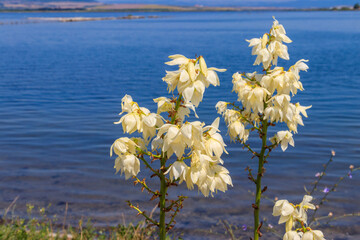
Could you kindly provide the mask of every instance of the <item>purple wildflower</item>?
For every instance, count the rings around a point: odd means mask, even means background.
[[[247,225],[245,224],[243,225],[242,226],[242,230],[245,231],[247,230]]]
[[[331,190],[327,187],[325,187],[323,191],[323,193],[329,193],[330,191]]]
[[[352,178],[352,172],[350,170],[348,173],[348,176],[351,180]]]

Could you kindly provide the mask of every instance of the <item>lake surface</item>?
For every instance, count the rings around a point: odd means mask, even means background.
[[[264,180],[269,187],[266,195],[272,199],[276,196],[300,202],[304,193],[303,186],[311,183],[329,157],[332,149],[336,151],[336,155],[327,175],[320,187],[320,191],[348,172],[349,164],[359,166],[360,154],[360,71],[359,67],[360,39],[360,12],[222,12],[216,13],[134,13],[134,15],[158,15],[162,18],[150,19],[62,23],[52,22],[0,25],[0,208],[5,209],[18,196],[16,211],[20,214],[24,213],[25,203],[32,203],[42,207],[52,203],[48,214],[64,215],[66,202],[69,204],[69,222],[74,222],[83,217],[93,219],[96,225],[104,225],[122,223],[123,215],[127,222],[140,220],[127,206],[125,199],[153,208],[144,200],[150,197],[119,175],[114,175],[113,160],[109,156],[109,147],[116,138],[124,136],[121,127],[113,124],[121,110],[121,98],[129,93],[140,105],[156,111],[152,99],[161,96],[169,96],[162,78],[166,69],[175,69],[164,65],[168,55],[180,53],[190,57],[203,54],[209,66],[229,69],[224,73],[219,74],[221,86],[208,88],[197,112],[201,120],[209,124],[218,116],[214,107],[218,100],[235,101],[236,97],[232,90],[231,75],[237,71],[244,72],[262,71],[259,67],[252,66],[255,59],[244,40],[260,36],[271,28],[273,15],[284,25],[293,43],[289,44],[290,62],[280,61],[279,65],[290,66],[300,59],[309,59],[309,71],[301,75],[305,91],[298,94],[295,99],[305,106],[313,105],[308,112],[309,118],[304,120],[305,126],[299,128],[299,133],[294,137],[296,148],[289,147],[284,153],[277,149],[271,157]],[[205,198],[196,191],[188,191],[182,186],[177,191],[190,196],[177,220],[178,232],[184,231],[185,239],[226,239],[225,235],[215,235],[225,231],[222,226],[216,225],[221,218],[235,225],[252,224],[252,197],[247,191],[254,188],[247,178],[244,168],[249,165],[254,166],[255,162],[250,160],[250,154],[224,136],[229,154],[224,157],[225,165],[230,171],[235,186],[225,194],[219,193],[213,198]],[[354,173],[352,179],[346,178],[319,213],[326,216],[330,210],[336,215],[360,211],[360,174]],[[0,22],[26,22],[27,17],[106,17],[127,15],[127,13],[0,13]],[[338,228],[324,227],[327,234],[335,239],[356,239],[356,235],[360,233],[358,217],[334,223]],[[271,216],[272,201],[263,200],[269,224],[276,225],[278,219]],[[225,124],[222,120],[220,129],[226,134]],[[146,170],[142,165],[142,174],[146,175]]]

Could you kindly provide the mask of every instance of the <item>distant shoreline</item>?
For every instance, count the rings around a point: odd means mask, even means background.
[[[295,8],[273,7],[207,7],[201,6],[187,7],[163,5],[139,4],[104,4],[87,2],[89,3],[66,2],[52,3],[36,3],[29,5],[25,3],[17,5],[11,4],[7,4],[6,2],[0,6],[0,13],[13,12],[244,12],[255,11],[259,12],[264,11],[284,11],[289,12],[327,11],[359,11],[360,9],[356,9],[347,6],[326,8]]]
[[[149,12],[153,13],[158,12],[314,12],[321,11],[326,12],[324,11],[331,12],[356,12],[356,11],[360,12],[359,10],[343,10],[321,9],[291,9],[293,10],[287,9],[288,10],[282,9],[254,10],[247,9],[249,10],[197,10],[185,11],[163,10],[157,10],[139,9],[117,10],[116,9],[112,10],[88,10],[64,9],[58,9],[60,10],[52,9],[47,10],[41,9],[24,9],[22,10],[0,10],[0,13],[18,13],[35,12],[33,13],[40,12],[46,12],[50,13],[63,12],[72,12],[77,13],[75,12],[84,13],[108,13],[106,12],[113,13],[122,12],[126,13],[131,12],[137,12],[141,13],[142,12],[144,13]]]

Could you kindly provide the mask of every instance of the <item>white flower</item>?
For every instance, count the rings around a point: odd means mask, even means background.
[[[171,99],[164,97],[158,97],[160,98],[153,99],[155,103],[157,103],[158,108],[157,113],[158,114],[162,113],[163,112],[167,112],[172,110],[175,106],[175,105],[172,101],[171,103]]]
[[[191,163],[189,177],[191,177],[186,180],[192,182],[187,185],[197,184],[199,186],[203,184],[206,180],[208,175],[209,169],[209,162],[210,162],[214,161],[209,156],[202,154],[200,150],[199,152],[198,150],[196,151],[192,151]]]
[[[298,212],[292,204],[291,204],[286,200],[278,200],[275,204],[273,210],[273,216],[280,216],[279,222],[277,223],[281,224],[285,222],[286,222],[286,232],[291,230],[294,224],[294,219],[298,214]]]
[[[298,205],[300,205],[299,209],[299,213],[297,217],[300,220],[306,223],[307,223],[307,209],[312,209],[312,210],[316,209],[315,205],[311,204],[310,201],[312,201],[313,197],[309,195],[305,195],[303,198],[302,202]]]
[[[174,60],[170,61],[165,64],[172,65],[179,65],[179,70],[175,71],[166,71],[167,75],[163,79],[168,85],[169,91],[174,91],[176,87],[178,91],[182,95],[186,103],[190,102],[197,107],[202,100],[205,90],[210,84],[216,86],[220,85],[219,79],[217,75],[216,71],[225,71],[225,69],[208,68],[202,55],[199,59],[189,59],[181,55],[173,55],[168,57]]]
[[[170,55],[169,58],[173,60],[165,63],[166,64],[171,66],[176,65],[185,65],[191,60],[189,59],[184,56],[180,54],[176,54],[174,55]]]
[[[244,136],[246,136],[246,133],[244,125],[239,121],[235,121],[231,123],[230,123],[228,127],[228,131],[230,138],[234,141],[236,141],[239,136],[239,139],[244,139]]]
[[[184,137],[181,133],[180,128],[176,125],[169,124],[165,124],[159,129],[157,137],[161,137],[164,133],[165,135],[163,141],[162,151],[167,153],[167,157],[169,158],[175,153],[178,158],[181,158],[184,153],[184,151],[186,147],[186,142],[184,141]]]
[[[301,240],[325,240],[323,233],[319,230],[312,230],[305,232],[303,235]]]
[[[279,23],[273,16],[274,20],[273,25],[270,31],[270,34],[279,40],[284,42],[287,43],[291,43],[292,41],[286,36],[286,32],[283,26],[284,25],[279,24]]]
[[[301,240],[300,236],[299,235],[296,231],[289,231],[285,233],[283,237],[283,240]]]
[[[218,101],[218,102],[215,107],[216,108],[218,113],[221,114],[222,114],[226,111],[227,107],[227,106],[229,103],[222,101]]]
[[[279,223],[280,224],[286,222],[295,211],[295,209],[293,205],[288,202],[288,200],[277,200],[273,208],[273,216],[280,216]]]
[[[146,143],[156,134],[156,129],[162,126],[163,125],[163,121],[161,116],[157,114],[153,113],[151,113],[142,117],[143,129],[143,137]]]
[[[229,174],[229,171],[224,167],[219,165],[216,165],[212,166],[210,171],[211,171],[209,178],[209,180],[210,184],[209,189],[211,192],[215,192],[218,190],[224,192],[228,189],[227,186],[228,185],[229,185],[233,186],[231,178]]]
[[[182,71],[180,70],[176,70],[178,71],[166,71],[166,76],[161,79],[166,82],[168,85],[168,90],[169,92],[173,92],[176,88],[179,81],[180,76]]]
[[[163,139],[159,136],[155,137],[152,141],[151,146],[151,150],[154,151],[157,149],[162,149],[163,145]]]
[[[133,110],[133,106],[134,104],[133,100],[131,96],[126,94],[122,99],[122,103],[121,104],[122,108],[122,112],[119,114],[122,114],[124,112],[131,112]]]
[[[136,152],[136,147],[138,147],[138,146],[133,140],[126,137],[122,137],[114,141],[110,148],[110,156],[112,156],[112,153],[115,152],[115,154],[119,155],[128,154],[126,153],[135,154]]]
[[[296,110],[302,114],[303,116],[307,118],[308,116],[306,112],[306,110],[312,107],[313,106],[306,106],[308,107],[302,106],[298,103],[296,103],[295,106],[296,106]]]
[[[166,174],[170,173],[170,179],[175,180],[179,178],[180,178],[180,183],[186,179],[187,169],[188,171],[188,166],[182,161],[175,161],[164,174]]]
[[[225,149],[225,144],[222,137],[219,133],[216,133],[220,130],[218,130],[220,118],[219,117],[214,120],[214,121],[211,125],[211,126],[205,128],[205,129],[210,128],[210,130],[206,133],[205,144],[205,149],[208,155],[212,157],[215,156],[219,159],[225,150],[226,154],[227,152]]]
[[[287,149],[288,145],[289,144],[294,147],[294,141],[292,137],[294,135],[288,131],[280,131],[273,137],[275,138],[269,139],[274,143],[281,143],[281,147],[284,152]]]
[[[200,69],[204,76],[207,77],[208,71],[208,69],[205,61],[203,57],[201,55],[199,58],[199,63]]]
[[[203,140],[203,128],[204,124],[199,121],[196,121],[192,122],[187,122],[181,126],[180,131],[184,142],[188,147],[192,147],[196,149],[204,149]]]
[[[120,171],[121,169],[121,174],[125,173],[125,178],[126,180],[130,178],[132,176],[136,176],[140,171],[140,162],[138,158],[132,154],[125,154],[123,155],[119,155],[116,159],[114,168],[116,169],[116,173]]]

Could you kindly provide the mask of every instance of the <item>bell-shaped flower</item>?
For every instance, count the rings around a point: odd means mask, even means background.
[[[307,223],[307,209],[311,209],[314,210],[316,209],[315,205],[311,204],[310,202],[312,201],[313,197],[309,195],[305,195],[303,198],[302,202],[299,205],[299,213],[297,217],[300,220],[306,223]]]
[[[120,171],[121,169],[121,174],[125,173],[125,178],[126,180],[130,178],[132,176],[136,176],[140,171],[140,162],[138,158],[135,155],[131,154],[126,154],[122,155],[119,155],[116,159],[114,168],[116,169],[116,173]]]
[[[273,216],[280,216],[279,223],[280,224],[286,222],[291,214],[293,214],[295,210],[294,206],[287,201],[289,200],[277,200],[273,208]]]
[[[231,139],[231,140],[236,141],[238,137],[240,140],[245,138],[247,134],[244,126],[240,121],[233,121],[235,122],[231,122],[228,127],[228,133]]]
[[[294,218],[298,213],[296,208],[286,200],[278,200],[275,204],[273,210],[273,216],[280,216],[279,222],[277,223],[281,224],[285,222],[286,222],[286,232],[291,231],[292,228],[294,224]]]
[[[295,106],[297,111],[301,113],[303,116],[307,118],[308,116],[306,112],[306,110],[311,108],[313,106],[306,106],[308,107],[302,106],[298,103],[296,103]]]
[[[179,71],[168,72],[167,70],[167,75],[163,79],[168,85],[169,90],[174,91],[176,87],[178,91],[182,95],[186,103],[190,102],[197,107],[202,100],[205,90],[210,84],[216,86],[220,84],[216,71],[225,71],[225,69],[208,68],[204,59],[202,56],[198,59],[189,59],[181,55],[173,55],[168,57],[174,60],[170,61],[165,64],[172,65],[179,65]]]
[[[131,140],[136,143],[137,147],[144,151],[147,149],[146,144],[143,138],[139,137],[132,137]]]
[[[284,152],[287,149],[288,145],[289,144],[294,147],[294,141],[292,137],[294,135],[288,131],[280,131],[271,139],[270,139],[272,143],[281,143],[281,147]]]
[[[164,97],[158,97],[160,98],[153,99],[156,104],[157,102],[158,111],[157,109],[157,114],[159,114],[163,112],[168,112],[174,109],[175,105],[172,101],[171,103],[171,99]]]
[[[158,136],[154,138],[151,143],[151,150],[154,151],[158,149],[162,149],[163,145],[163,138],[160,137],[162,136]]]
[[[206,77],[207,77],[208,71],[207,65],[202,55],[201,57],[200,55],[199,60],[199,65],[201,73]]]
[[[277,122],[282,121],[283,117],[283,113],[280,107],[276,106],[268,106],[264,111],[264,119],[267,119],[271,121],[272,122]]]
[[[322,232],[323,231],[317,230],[312,230],[305,232],[303,235],[301,240],[325,240],[324,236]]]
[[[218,165],[213,165],[215,166],[211,166],[210,171],[209,181],[210,183],[209,190],[212,192],[217,192],[217,190],[219,190],[223,192],[227,191],[228,188],[227,185],[233,186],[231,178],[229,174],[229,172],[225,167]]]
[[[158,135],[156,136],[161,137],[164,133],[165,135],[163,141],[162,151],[167,153],[167,157],[169,158],[175,153],[178,158],[181,158],[184,153],[186,146],[186,142],[184,141],[184,137],[181,133],[180,129],[177,125],[169,124],[164,124],[163,126],[159,128]]]
[[[277,39],[286,43],[291,43],[292,41],[286,36],[286,32],[282,24],[278,24],[280,23],[274,18],[273,26],[272,27],[269,33]]]
[[[212,157],[215,156],[218,158],[220,158],[224,151],[227,153],[225,146],[226,146],[221,135],[217,132],[220,130],[218,130],[220,119],[219,117],[214,120],[214,122],[210,125],[212,126],[205,127],[204,130],[210,129],[206,132],[205,137],[205,150],[208,155]]]
[[[131,154],[135,154],[136,152],[136,147],[138,147],[138,146],[133,140],[126,137],[122,137],[114,141],[110,148],[110,155],[111,157],[113,152],[118,155]]]
[[[185,161],[175,161],[164,174],[166,174],[170,173],[170,180],[172,180],[174,181],[178,179],[180,180],[180,183],[186,180],[187,170],[189,169],[188,166],[183,162]]]
[[[122,99],[122,103],[121,104],[122,108],[122,112],[119,114],[122,114],[124,112],[132,112],[133,110],[133,104],[134,106],[135,102],[133,102],[133,100],[131,96],[126,94]]]
[[[295,231],[289,231],[285,233],[283,237],[283,240],[301,240],[301,238],[299,234]]]
[[[222,114],[221,115],[227,110],[227,105],[230,103],[222,101],[218,101],[218,102],[215,107],[217,110],[218,114]]]
[[[192,147],[198,149],[202,149],[204,148],[202,139],[203,137],[202,132],[203,134],[203,129],[202,129],[204,124],[199,121],[196,121],[192,122],[187,122],[181,126],[180,131],[184,142],[188,147]]]
[[[277,63],[277,61],[278,57],[279,57],[285,60],[289,60],[289,57],[288,50],[287,46],[283,44],[279,41],[273,40],[275,41],[271,41],[268,47],[268,50],[272,56],[272,62],[275,66]]]
[[[252,108],[255,113],[262,113],[264,109],[264,103],[266,99],[267,95],[270,95],[270,92],[265,89],[265,88],[257,86],[258,87],[254,87],[249,93],[246,99],[242,99],[244,100],[242,101],[246,108]]]
[[[169,58],[172,59],[171,61],[164,63],[171,66],[176,65],[185,65],[189,63],[190,59],[189,59],[184,56],[180,54],[176,54],[174,55],[170,55]]]
[[[163,120],[161,116],[157,114],[153,113],[151,113],[142,117],[143,129],[143,137],[146,143],[148,143],[150,139],[156,135],[156,129],[162,126],[163,124]]]
[[[192,152],[191,157],[190,174],[190,178],[186,180],[190,180],[192,184],[201,185],[207,178],[209,170],[209,166],[210,162],[214,161],[211,157],[201,153],[201,151],[197,150],[193,151]]]
[[[176,70],[178,71],[166,71],[166,76],[161,79],[166,82],[168,85],[168,90],[169,92],[173,92],[176,88],[178,84],[179,80],[180,77],[182,72],[181,70]]]

